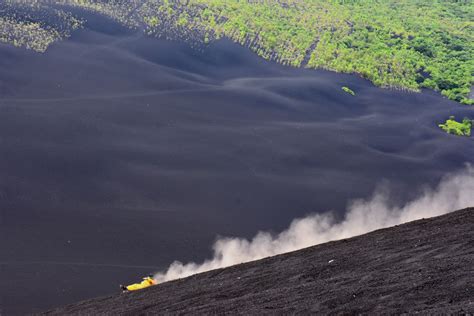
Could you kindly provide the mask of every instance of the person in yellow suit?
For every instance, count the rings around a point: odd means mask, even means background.
[[[134,291],[140,290],[152,286],[156,285],[157,283],[153,278],[151,275],[147,277],[144,277],[142,282],[133,284],[126,286],[122,285],[120,286],[123,292]]]

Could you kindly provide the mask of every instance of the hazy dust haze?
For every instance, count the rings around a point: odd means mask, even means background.
[[[390,193],[384,186],[377,190],[369,200],[355,200],[349,204],[346,215],[342,221],[337,222],[331,212],[320,214],[310,215],[304,218],[296,219],[291,223],[288,229],[275,236],[266,232],[260,232],[251,240],[236,238],[219,238],[213,245],[213,258],[202,263],[190,263],[184,264],[178,261],[171,264],[166,272],[157,273],[154,278],[159,282],[164,282],[211,270],[260,259],[300,249],[329,241],[347,238],[369,232],[378,229],[399,224],[410,221],[441,215],[451,211],[468,207],[474,205],[474,169],[469,164],[462,171],[446,175],[434,189],[426,189],[420,196],[400,207],[389,207]]]

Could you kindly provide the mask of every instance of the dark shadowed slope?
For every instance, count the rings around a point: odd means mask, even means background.
[[[434,218],[421,220],[348,239],[327,243],[282,255],[197,275],[184,279],[166,283],[140,292],[110,296],[91,300],[50,311],[49,314],[121,314],[192,313],[223,313],[230,312],[244,314],[312,312],[331,313],[397,313],[410,312],[441,313],[474,312],[474,209],[470,208]]]

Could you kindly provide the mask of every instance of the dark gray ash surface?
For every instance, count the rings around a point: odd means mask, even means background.
[[[418,94],[380,89],[355,76],[291,68],[264,61],[245,49],[228,41],[220,41],[198,52],[181,43],[161,41],[130,32],[98,16],[90,16],[85,29],[74,34],[70,40],[54,44],[44,55],[0,44],[0,313],[11,315],[38,311],[83,299],[116,292],[118,284],[132,282],[143,275],[166,268],[173,260],[200,262],[211,255],[210,247],[217,235],[250,237],[260,230],[280,232],[295,218],[314,212],[334,210],[341,216],[351,198],[368,198],[379,183],[386,181],[394,188],[394,203],[402,203],[419,194],[422,185],[435,186],[444,174],[460,169],[474,158],[473,139],[452,137],[439,131],[436,124],[453,114],[458,117],[473,116],[473,109],[453,103],[432,92]],[[348,86],[357,92],[356,98],[344,93],[341,86]]]

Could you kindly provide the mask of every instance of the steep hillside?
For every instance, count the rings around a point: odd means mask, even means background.
[[[46,312],[51,315],[74,314],[78,315],[95,314],[215,313],[264,314],[283,313],[387,313],[422,312],[428,314],[474,312],[474,209],[470,208],[434,218],[421,220],[348,239],[323,244],[287,254],[197,275],[184,279],[166,283],[137,293],[119,294],[90,300]]]

